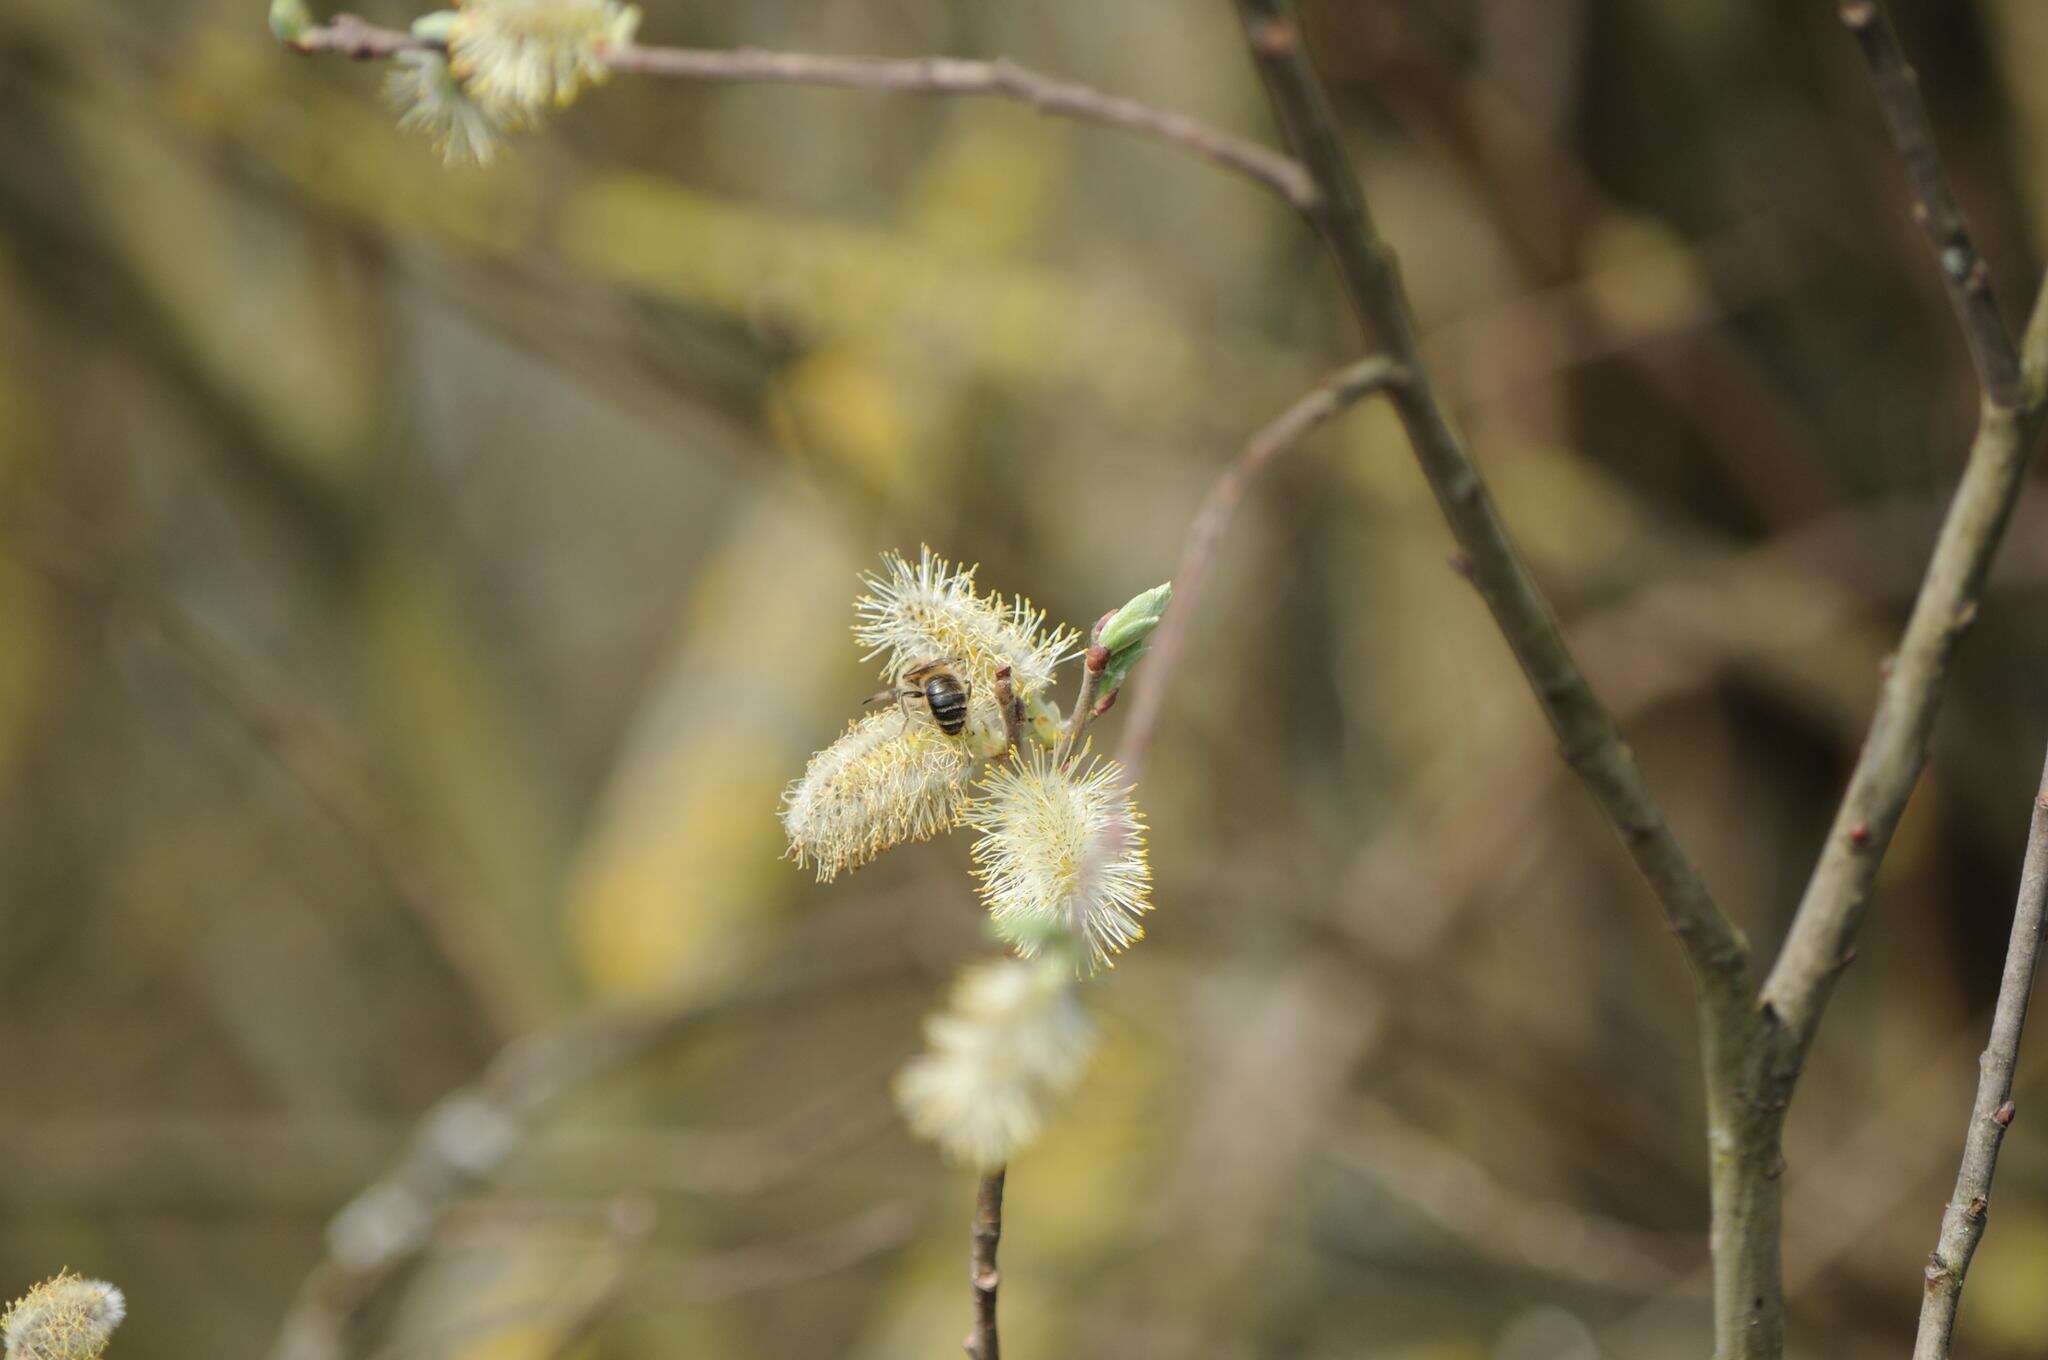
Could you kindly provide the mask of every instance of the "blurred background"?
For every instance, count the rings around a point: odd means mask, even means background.
[[[9,0],[0,30],[0,1293],[70,1265],[128,1290],[116,1355],[401,1357],[953,1355],[966,1327],[970,1178],[903,1132],[886,1092],[957,965],[987,953],[958,838],[900,851],[827,888],[780,860],[777,793],[875,686],[847,637],[858,572],[925,541],[1078,625],[1169,574],[1189,512],[1245,436],[1360,345],[1312,237],[1261,192],[1171,150],[992,103],[616,79],[485,171],[445,168],[379,101],[380,70],[280,51],[255,0]],[[1688,978],[1643,887],[1562,765],[1386,413],[1365,408],[1316,436],[1259,486],[1229,538],[1143,788],[1159,884],[1150,938],[1088,995],[1106,1037],[1078,1097],[1010,1176],[1002,1310],[1011,1355],[1539,1360],[1705,1354],[1705,1162]],[[1974,421],[1974,384],[1858,60],[1829,6],[1695,0],[1324,0],[1305,21],[1450,396],[1513,526],[1711,883],[1759,944],[1773,950],[1821,838]],[[2028,495],[1955,678],[1934,753],[1790,1119],[1787,1260],[1797,1354],[1901,1356],[1960,1146],[2043,745],[2048,506]],[[644,42],[1009,57],[1265,137],[1271,124],[1223,0],[793,0],[652,4]],[[2048,11],[2034,0],[1897,0],[1898,21],[2010,320],[2022,320],[2048,240]],[[2048,1348],[2048,1048],[2035,1035],[1962,1321],[1962,1348],[1993,1358]]]

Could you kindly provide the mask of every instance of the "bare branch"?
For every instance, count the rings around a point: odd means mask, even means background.
[[[1089,724],[1095,718],[1102,677],[1108,663],[1108,653],[1098,644],[1090,644],[1083,658],[1082,675],[1074,706],[1059,740],[1054,756],[1055,762],[1063,765],[1074,757]]]
[[[1104,125],[1173,146],[1257,182],[1299,210],[1313,205],[1317,193],[1305,168],[1284,154],[1179,114],[1025,68],[1006,60],[983,61],[939,57],[889,58],[788,53],[748,48],[717,50],[633,46],[609,52],[606,63],[615,71],[701,82],[793,84],[944,96],[984,96],[1024,103],[1042,114]],[[438,50],[439,45],[402,31],[381,28],[350,15],[338,15],[329,25],[308,30],[289,46],[302,53],[330,53],[357,59],[390,58],[407,51]]]
[[[999,1168],[980,1179],[972,1233],[971,1280],[975,1303],[975,1322],[964,1345],[969,1360],[999,1360],[999,1342],[996,1311],[999,1282],[997,1255],[1001,1232],[1002,1200],[1007,1169]]]
[[[1961,325],[1985,395],[1997,406],[2012,407],[2020,398],[2020,366],[2011,335],[2002,318],[1989,281],[1989,269],[1973,243],[1965,217],[1953,193],[1918,86],[1917,75],[1905,57],[1883,0],[1842,0],[1840,18],[1855,37],[1870,71],[1880,108],[1906,170],[1914,198],[1912,215],[1928,239],[1954,310]]]
[[[1167,692],[1185,650],[1189,622],[1229,524],[1253,481],[1275,460],[1324,423],[1367,396],[1404,382],[1407,372],[1388,358],[1375,356],[1352,364],[1303,396],[1255,434],[1215,481],[1187,530],[1173,577],[1174,595],[1153,638],[1119,750],[1119,759],[1131,783],[1139,779]]]
[[[2022,1030],[2035,977],[2048,900],[2048,762],[2034,802],[2009,944],[1988,1043],[1980,1058],[1980,1076],[1954,1192],[1944,1214],[1937,1246],[1930,1256],[1913,1360],[1947,1360],[1954,1323],[1967,1270],[1984,1229],[1999,1146],[2015,1114],[2011,1096]]]
[[[1750,1097],[1758,1084],[1750,1063],[1756,1051],[1749,944],[1718,906],[1667,823],[1628,745],[1571,654],[1557,619],[1514,546],[1480,474],[1436,397],[1422,361],[1413,314],[1392,253],[1379,237],[1342,145],[1326,95],[1310,65],[1292,0],[1237,0],[1248,43],[1287,138],[1316,181],[1320,197],[1304,214],[1322,235],[1358,320],[1409,377],[1391,392],[1414,453],[1462,550],[1455,561],[1477,587],[1521,667],[1571,766],[1590,792],[1652,889],[1682,946],[1697,985],[1713,1159],[1716,1332],[1721,1357],[1776,1357],[1783,1347],[1777,1183],[1757,1168],[1776,1172],[1776,1126]]]
[[[2048,286],[2044,286],[2022,345],[2023,374],[2016,409],[1985,401],[1973,445],[1882,691],[1865,743],[1827,840],[1782,948],[1761,991],[1764,1014],[1782,1028],[1784,1053],[1774,1063],[1774,1079],[1788,1091],[1868,906],[1872,883],[1922,767],[1953,652],[1974,619],[1985,575],[2021,488],[2025,468],[2048,412]]]
[[[1392,254],[1379,237],[1341,144],[1324,92],[1308,61],[1291,0],[1238,0],[1252,51],[1287,136],[1317,182],[1319,200],[1305,213],[1326,241],[1358,318],[1408,378],[1390,390],[1414,451],[1463,552],[1459,565],[1469,573],[1522,667],[1572,766],[1584,781],[1660,900],[1705,992],[1726,1016],[1748,1000],[1748,945],[1715,903],[1668,826],[1632,755],[1570,654],[1559,624],[1514,546],[1475,464],[1452,428],[1422,364],[1412,313]]]

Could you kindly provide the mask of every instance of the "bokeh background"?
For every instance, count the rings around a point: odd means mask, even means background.
[[[951,1356],[965,1328],[970,1181],[901,1130],[885,1091],[959,963],[986,954],[959,839],[900,851],[828,888],[778,860],[777,792],[874,686],[847,638],[857,573],[926,541],[1079,624],[1168,575],[1190,510],[1247,433],[1359,347],[1313,239],[1259,191],[1167,149],[989,103],[616,79],[487,171],[449,169],[393,127],[375,69],[281,52],[255,0],[9,0],[0,17],[0,1290],[69,1265],[120,1282],[132,1304],[116,1355],[268,1356],[294,1306],[361,1305],[343,1354],[387,1356]],[[1554,751],[1385,413],[1365,409],[1318,435],[1259,487],[1228,540],[1144,788],[1159,883],[1151,937],[1089,995],[1106,1038],[1078,1098],[1011,1174],[1002,1306],[1011,1355],[1536,1360],[1704,1355],[1704,1157],[1687,977],[1657,913]],[[1973,384],[1857,58],[1826,4],[1651,0],[1323,0],[1307,26],[1449,393],[1511,522],[1708,878],[1757,941],[1773,948],[1820,839],[1973,422]],[[1791,1117],[1787,1256],[1798,1354],[1903,1355],[1966,1116],[2043,743],[2048,508],[2029,493],[1953,683],[1933,756]],[[784,0],[651,4],[644,41],[1010,57],[1268,137],[1267,113],[1223,0]],[[1898,19],[2010,318],[2020,319],[2048,238],[2048,11],[2037,0],[1898,0]],[[638,1044],[569,1050],[555,1101],[520,1118],[460,1100],[431,1126],[481,1160],[420,1255],[357,1291],[327,1258],[326,1226],[508,1042],[623,1006],[655,1019]],[[2048,1046],[2030,1040],[1991,1227],[1964,1301],[1961,1346],[1985,1358],[2048,1347]]]

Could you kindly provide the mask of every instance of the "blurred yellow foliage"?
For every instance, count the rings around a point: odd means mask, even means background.
[[[676,651],[651,683],[639,726],[629,735],[568,878],[564,908],[569,944],[583,978],[602,994],[640,995],[702,983],[722,969],[738,968],[793,871],[779,860],[782,836],[775,815],[780,788],[802,768],[801,752],[816,734],[791,725],[796,716],[855,709],[865,695],[836,689],[852,653],[848,634],[854,581],[865,562],[807,496],[776,495],[733,526],[729,540],[701,570],[678,621]]]

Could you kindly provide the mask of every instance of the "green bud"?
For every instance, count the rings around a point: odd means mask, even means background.
[[[1156,628],[1172,596],[1172,585],[1168,582],[1138,595],[1108,617],[1099,627],[1094,640],[1114,657],[1119,653],[1144,643]]]
[[[445,46],[449,40],[457,15],[453,10],[441,10],[428,13],[415,19],[409,28],[413,36],[422,41]]]
[[[1140,594],[1100,621],[1094,632],[1094,641],[1109,654],[1098,689],[1104,704],[1110,702],[1148,648],[1150,639],[1171,600],[1173,586],[1168,582]]]
[[[268,11],[268,23],[275,37],[284,43],[296,43],[308,28],[313,26],[313,18],[304,0],[270,0]]]
[[[1150,649],[1148,643],[1140,643],[1112,654],[1104,670],[1098,689],[1099,696],[1098,705],[1113,699],[1136,665]],[[1102,708],[1098,706],[1096,713],[1103,712]]]

